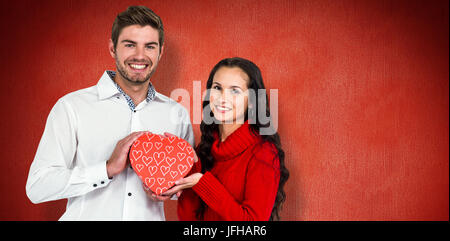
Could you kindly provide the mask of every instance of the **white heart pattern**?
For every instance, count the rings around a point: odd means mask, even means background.
[[[168,138],[155,134],[147,133],[137,139],[131,147],[129,156],[131,164],[136,173],[146,186],[158,195],[174,186],[175,181],[187,175],[192,167],[194,162],[194,151],[187,141],[175,136],[167,137]]]

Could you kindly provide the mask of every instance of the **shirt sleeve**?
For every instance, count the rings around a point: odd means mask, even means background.
[[[263,161],[253,158],[248,165],[248,170],[244,190],[245,190],[243,202],[236,201],[222,183],[210,172],[206,172],[195,186],[192,188],[206,204],[226,221],[268,221],[274,204],[278,188],[279,178],[279,169]],[[278,161],[278,155],[272,156],[272,160]]]
[[[77,147],[76,132],[76,120],[75,115],[69,104],[62,99],[60,99],[51,110],[47,120],[43,135],[41,139],[34,159],[30,168],[26,185],[26,193],[31,202],[38,203],[83,195],[95,189],[106,186],[111,181],[108,178],[106,170],[106,160],[98,162],[94,165],[85,167],[81,167],[80,165],[74,166],[73,161],[75,157]]]
[[[194,135],[192,125],[191,123],[189,114],[187,110],[183,108],[183,112],[182,125],[182,132],[180,137],[187,141],[194,149],[195,146],[194,139]]]

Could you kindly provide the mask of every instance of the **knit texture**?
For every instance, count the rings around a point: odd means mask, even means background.
[[[197,220],[195,213],[200,204],[200,199],[206,203],[206,208],[203,220],[217,220],[232,221],[243,220],[268,221],[273,208],[280,178],[279,161],[276,148],[273,144],[263,141],[259,135],[251,132],[250,125],[246,122],[221,143],[218,133],[213,134],[215,139],[211,151],[215,161],[213,168],[205,173],[196,185],[189,189],[184,190],[178,201],[177,213],[180,220]],[[195,163],[191,173],[200,172],[201,166],[200,161]]]

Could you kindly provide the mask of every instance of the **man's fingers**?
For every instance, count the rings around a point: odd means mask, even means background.
[[[139,132],[134,132],[128,136],[130,136],[130,139],[134,140],[132,142],[138,138],[147,131],[137,131]]]
[[[130,148],[134,141],[136,141],[143,133],[144,135],[145,131],[142,131],[138,132],[134,132],[125,138],[124,143],[123,143],[125,148]]]
[[[194,151],[194,162],[195,164],[198,160],[198,157],[195,153]]]
[[[176,195],[178,198],[180,197],[183,191],[184,190],[181,190],[177,192]]]
[[[171,197],[169,196],[152,194],[153,199],[157,201],[165,201],[169,199]]]
[[[139,132],[134,132],[130,134],[122,139],[117,143],[120,143],[122,146],[126,147],[130,140],[132,140],[132,138]]]
[[[164,136],[169,137],[176,136],[172,134],[167,132],[164,132]]]

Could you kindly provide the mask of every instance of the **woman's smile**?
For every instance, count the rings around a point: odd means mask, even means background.
[[[233,109],[225,106],[223,106],[215,105],[215,109],[220,113],[224,113],[231,110]]]

